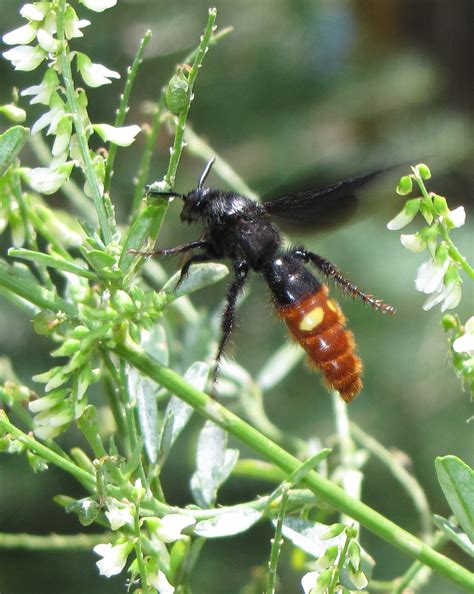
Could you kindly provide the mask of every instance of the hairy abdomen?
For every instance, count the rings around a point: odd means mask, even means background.
[[[319,290],[303,297],[299,300],[290,304],[283,306],[276,302],[277,311],[288,327],[292,335],[309,355],[310,363],[323,373],[326,384],[339,392],[341,396],[346,402],[350,402],[360,391],[362,387],[361,374],[363,364],[355,352],[355,342],[352,332],[346,329],[346,320],[338,304],[334,301],[328,298],[328,288],[321,284]]]

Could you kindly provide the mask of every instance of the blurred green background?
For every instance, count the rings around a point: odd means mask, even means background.
[[[464,204],[469,212],[473,179],[472,90],[472,1],[359,0],[262,0],[217,1],[219,27],[232,25],[235,31],[210,51],[198,80],[191,112],[192,127],[241,174],[251,187],[262,193],[309,175],[323,184],[385,164],[427,161],[435,174],[428,187],[447,196],[451,206]],[[324,236],[303,238],[307,247],[336,263],[355,282],[398,308],[397,317],[388,318],[340,296],[365,364],[365,389],[349,410],[353,419],[387,446],[402,450],[411,458],[409,464],[427,492],[434,513],[450,514],[434,475],[434,456],[452,453],[474,464],[472,432],[465,421],[473,412],[450,366],[439,311],[422,312],[424,297],[413,289],[416,270],[425,257],[408,253],[399,242],[399,234],[384,227],[402,203],[389,186],[379,197],[379,215]],[[195,44],[205,23],[208,4],[203,1],[120,0],[117,8],[95,15],[78,5],[79,16],[94,21],[75,47],[123,75],[146,28],[154,33],[133,92],[128,123],[149,122],[146,102],[155,99],[175,67]],[[78,529],[75,517],[67,516],[50,501],[56,492],[80,497],[81,489],[55,468],[34,477],[24,458],[0,457],[0,532],[75,533]],[[0,590],[1,594],[124,592],[123,578],[99,578],[92,553],[44,554],[0,551]],[[239,537],[207,543],[195,576],[194,593],[240,592],[255,568],[268,560],[272,529],[265,524]],[[304,438],[329,436],[334,430],[330,401],[318,378],[301,365],[265,400],[269,416],[279,426]],[[264,286],[256,278],[240,311],[232,355],[253,374],[286,338],[285,328],[273,317]],[[29,319],[2,298],[0,302],[0,354],[10,357],[24,383],[50,365],[48,341],[33,334]],[[408,499],[377,461],[367,463],[363,492],[365,502],[416,534],[420,527]],[[165,487],[171,501],[181,505],[190,501],[188,478],[192,470],[194,441],[199,422],[195,420],[165,472]],[[112,196],[122,223],[126,221],[142,139],[118,156]],[[408,567],[409,559],[364,531],[362,544],[377,558],[376,579],[390,579]],[[89,91],[91,121],[112,123],[121,82]],[[11,85],[22,88],[39,82],[40,72],[14,73],[5,60],[0,61],[0,102],[9,102]],[[267,485],[231,479],[222,493],[221,503],[238,502],[264,492]],[[159,243],[168,247],[191,235],[178,224],[179,205],[173,205]],[[193,188],[203,163],[185,154],[178,173],[177,190]],[[3,32],[20,26],[18,1],[0,0]],[[284,554],[281,565],[281,593],[300,592],[299,579],[291,570],[289,556]],[[162,176],[167,165],[169,138],[161,134],[150,182]],[[224,293],[223,283],[195,297],[196,304],[217,306]],[[467,226],[453,236],[466,257],[474,258],[473,239]],[[459,589],[435,575],[425,591],[434,594],[455,594]],[[473,294],[467,285],[458,314],[465,320],[472,312]],[[76,443],[73,431],[62,437],[65,448]],[[69,208],[60,195],[51,197],[51,204]],[[468,561],[458,550],[447,551],[465,565]],[[1,238],[2,248],[9,246],[9,234]],[[34,164],[31,156],[24,152],[25,163]],[[167,266],[171,272],[178,264],[170,261]]]

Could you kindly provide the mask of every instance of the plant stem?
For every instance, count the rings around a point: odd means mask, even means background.
[[[274,537],[272,540],[270,559],[265,594],[274,594],[275,590],[278,563],[281,550],[283,543],[282,533],[283,521],[285,517],[288,501],[289,489],[289,485],[286,485],[283,489],[280,506]]]
[[[121,127],[124,123],[126,115],[128,111],[128,103],[135,78],[139,67],[143,60],[143,55],[146,47],[151,38],[152,34],[148,29],[141,41],[137,52],[131,67],[129,67],[124,91],[122,95],[114,124],[115,127]],[[113,167],[118,146],[112,143],[109,148],[106,166],[104,185],[104,192],[108,192],[110,188],[110,184],[113,174]]]
[[[112,237],[112,233],[96,174],[94,170],[90,154],[85,130],[80,112],[73,80],[69,53],[64,31],[64,16],[66,8],[66,0],[59,0],[58,6],[57,27],[57,37],[62,47],[58,57],[60,67],[60,71],[64,82],[68,107],[72,115],[75,129],[83,162],[85,176],[92,195],[93,202],[95,207],[103,239],[106,244],[110,243]]]
[[[65,535],[51,534],[44,536],[22,533],[9,534],[5,533],[0,533],[0,549],[7,549],[12,550],[16,549],[36,551],[65,551],[90,550],[94,545],[106,542],[110,542],[112,535],[105,532],[100,534],[85,534]]]
[[[301,465],[300,461],[250,426],[209,396],[186,383],[184,379],[170,369],[161,365],[137,345],[129,341],[118,343],[113,349],[117,354],[140,371],[175,394],[205,417],[221,427],[272,462],[288,474],[294,471]],[[360,523],[369,530],[416,559],[431,567],[463,587],[474,588],[474,575],[462,566],[437,552],[414,536],[365,504],[349,496],[339,487],[312,470],[303,480],[306,486],[321,499]]]
[[[12,424],[3,410],[0,410],[0,428],[10,433],[28,448],[42,457],[46,460],[72,475],[80,482],[88,486],[91,490],[94,489],[96,481],[94,476],[88,472],[82,469],[75,464],[44,445],[31,436],[26,434]]]

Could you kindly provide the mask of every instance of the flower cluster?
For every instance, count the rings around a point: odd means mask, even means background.
[[[423,180],[430,179],[431,175],[429,168],[424,163],[412,168],[412,174],[402,177],[397,188],[397,194],[406,195],[412,192],[414,180],[418,186],[422,195],[408,200],[401,212],[386,225],[389,230],[399,230],[407,225],[420,213],[428,224],[414,234],[402,234],[400,239],[403,246],[407,249],[415,253],[428,249],[431,257],[418,268],[415,284],[417,290],[429,295],[422,308],[428,310],[441,303],[441,311],[455,308],[459,304],[462,295],[459,271],[461,262],[453,248],[449,233],[452,229],[460,227],[465,223],[466,214],[462,206],[453,210],[449,209],[445,198],[432,192],[428,193]]]
[[[110,83],[121,75],[100,64],[93,63],[87,55],[79,52],[69,52],[67,45],[69,40],[83,36],[82,29],[91,24],[88,20],[80,19],[71,5],[66,3],[63,11],[58,10],[56,2],[43,1],[24,5],[19,13],[28,23],[2,36],[4,43],[13,47],[2,54],[18,71],[33,71],[46,61],[47,68],[40,84],[28,87],[20,93],[25,97],[31,97],[30,104],[43,104],[49,109],[32,125],[32,135],[46,129],[46,134],[54,137],[52,149],[52,161],[49,167],[23,168],[21,172],[28,183],[34,190],[43,194],[53,194],[68,180],[75,165],[84,166],[84,155],[76,133],[78,121],[87,139],[95,130],[103,140],[122,146],[130,145],[140,130],[137,125],[118,128],[105,124],[92,125],[87,114],[87,96],[83,90],[72,91],[73,97],[65,91],[71,80],[70,61],[75,60],[76,66],[85,84],[90,87],[96,87]],[[117,0],[81,0],[83,5],[92,11],[100,12],[115,5]],[[101,192],[103,192],[104,166],[102,157],[97,157],[92,162]]]
[[[150,535],[150,541],[155,545],[154,549],[161,552],[161,556],[167,556],[165,544],[171,543],[188,538],[181,532],[195,523],[194,517],[181,514],[169,514],[161,518],[151,517],[144,518]],[[94,547],[94,552],[98,554],[101,558],[97,563],[101,575],[108,577],[119,574],[125,567],[129,555],[133,548],[133,542],[125,536],[121,536],[114,545],[110,543],[100,544]],[[133,526],[136,507],[125,500],[121,502],[113,499],[107,502],[106,516],[109,521],[112,530],[117,530],[124,526]],[[172,594],[176,590],[170,583],[166,574],[160,566],[160,555],[146,557],[146,572],[148,585],[156,590],[160,594]],[[130,572],[135,575],[138,571],[135,560],[130,566]]]

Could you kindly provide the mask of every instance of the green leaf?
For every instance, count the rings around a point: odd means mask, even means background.
[[[22,126],[14,126],[0,135],[0,175],[3,175],[24,146],[28,139],[30,133],[29,129]]]
[[[31,275],[11,266],[0,260],[0,286],[36,305],[41,308],[50,310],[57,313],[62,312],[71,317],[76,317],[78,313],[76,307],[72,304],[67,302],[52,291],[47,290],[31,279]]]
[[[180,297],[191,293],[205,287],[218,282],[228,274],[228,268],[224,265],[220,263],[204,263],[191,266],[187,275],[177,289],[175,289],[181,274],[179,271],[171,277],[163,287],[163,291],[167,294],[167,302],[169,303]]]
[[[129,253],[130,249],[141,250],[147,249],[147,242],[151,239],[154,241],[157,236],[167,209],[168,201],[160,199],[156,204],[149,205],[144,208],[133,222],[125,239],[119,265],[122,271],[127,272],[134,263],[139,263],[142,258],[136,255]]]
[[[264,512],[250,508],[243,508],[226,511],[217,515],[210,519],[201,521],[197,523],[194,529],[194,534],[207,538],[216,538],[238,534],[247,530],[257,522],[259,521]]]
[[[457,526],[447,519],[438,515],[433,515],[433,523],[451,540],[464,551],[472,557],[474,557],[474,544],[470,541],[465,533],[460,530],[458,526]]]
[[[474,544],[474,470],[457,457],[452,455],[442,457],[436,458],[435,464],[439,482],[446,498],[459,524]]]
[[[109,268],[115,264],[115,257],[103,251],[99,250],[81,250],[84,256],[87,260],[95,269],[99,271],[105,268]]]
[[[56,256],[52,256],[43,253],[21,248],[11,248],[8,252],[9,256],[15,257],[30,261],[63,271],[68,272],[93,280],[97,279],[97,275],[82,267],[76,264]]]

